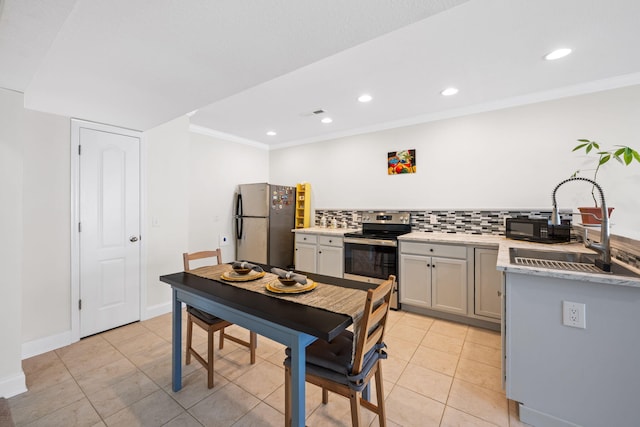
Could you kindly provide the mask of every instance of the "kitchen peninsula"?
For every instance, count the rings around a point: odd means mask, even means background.
[[[640,412],[637,402],[640,395],[640,372],[637,368],[640,351],[637,328],[640,322],[640,278],[618,276],[605,273],[583,273],[513,265],[510,259],[510,244],[500,246],[497,268],[505,273],[503,348],[506,377],[505,386],[507,397],[520,403],[520,421],[539,426],[571,426],[636,425]],[[567,251],[588,252],[581,244],[545,246],[545,251]],[[584,310],[563,315],[563,308],[565,303],[578,303]],[[566,325],[574,320],[583,321],[584,328]]]
[[[637,356],[640,352],[640,342],[637,338],[637,327],[640,323],[640,278],[600,273],[576,272],[512,264],[511,250],[532,250],[563,253],[594,253],[579,242],[549,245],[507,239],[503,236],[456,233],[437,233],[416,231],[399,236],[399,276],[401,309],[502,330],[506,397],[519,403],[521,421],[538,426],[570,426],[633,425],[640,416],[640,409],[636,403],[640,390],[640,372],[637,368]],[[563,325],[563,301],[584,304],[585,329]],[[309,233],[339,239],[346,230],[315,228],[296,230],[296,240]],[[628,265],[630,272],[640,274],[640,270]]]

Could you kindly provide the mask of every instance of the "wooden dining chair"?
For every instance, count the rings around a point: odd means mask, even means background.
[[[344,331],[332,341],[317,340],[306,348],[306,381],[322,388],[322,401],[325,405],[328,401],[328,391],[350,398],[352,423],[353,427],[361,427],[360,405],[378,414],[380,427],[386,426],[386,419],[382,373],[380,360],[386,358],[385,345],[383,341],[389,307],[390,298],[396,276],[390,275],[388,279],[373,289],[368,290],[362,319],[359,324],[355,355],[351,364],[354,335],[351,331]],[[287,349],[287,358],[285,362],[285,418],[287,427],[291,425],[291,366],[290,349]],[[375,375],[377,405],[361,397],[361,393]]]
[[[188,366],[191,361],[191,355],[207,370],[208,376],[208,388],[214,387],[214,355],[213,351],[214,343],[214,332],[219,330],[219,349],[223,349],[224,345],[224,340],[228,339],[250,349],[250,363],[255,365],[255,354],[256,350],[257,336],[255,332],[250,331],[250,337],[248,342],[226,333],[225,328],[232,325],[232,323],[195,308],[191,306],[187,306],[187,329],[186,352],[185,362]],[[197,325],[207,332],[208,338],[207,357],[206,361],[192,346],[193,324]],[[209,258],[213,258],[217,259],[217,264],[221,264],[222,255],[219,248],[213,251],[204,251],[192,253],[183,253],[184,272],[190,272],[190,261]]]

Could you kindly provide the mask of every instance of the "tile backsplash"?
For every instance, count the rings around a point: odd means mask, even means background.
[[[506,218],[514,217],[551,218],[551,211],[546,210],[426,210],[410,211],[412,231],[478,234],[504,235],[505,231],[504,223]],[[315,210],[315,225],[319,226],[321,217],[326,216],[328,222],[335,217],[340,225],[345,219],[349,227],[359,227],[363,212],[374,212],[369,210],[357,211],[329,210]],[[571,216],[568,211],[561,211],[561,220],[571,220]]]
[[[505,219],[511,217],[551,218],[551,210],[507,210],[410,210],[412,231],[453,233],[505,235]],[[611,244],[613,257],[627,264],[640,268],[640,242],[629,239],[612,237]],[[345,220],[349,228],[359,228],[361,224],[362,214],[366,212],[376,212],[372,210],[327,210],[317,209],[315,212],[314,225],[319,227],[321,219],[324,215],[329,223],[334,217],[340,225]],[[561,220],[572,220],[571,210],[560,212]],[[572,240],[581,240],[581,231],[573,234]],[[597,238],[598,233],[591,229],[590,238]]]

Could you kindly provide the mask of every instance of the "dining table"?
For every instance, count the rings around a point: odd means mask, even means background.
[[[295,293],[283,295],[270,292],[257,292],[236,286],[224,280],[205,277],[188,272],[179,272],[160,276],[160,281],[169,284],[172,289],[172,389],[177,392],[182,388],[182,317],[183,303],[207,312],[269,338],[290,348],[292,378],[291,382],[292,426],[305,426],[305,377],[306,347],[317,339],[330,341],[351,325],[357,316],[331,311],[308,303],[302,304],[296,301]],[[362,311],[367,289],[375,286],[368,283],[304,272],[295,272],[304,275],[317,284],[317,288],[309,292],[314,292],[322,286],[344,288],[345,298],[360,298],[362,293]],[[270,266],[260,265],[265,272],[270,272]],[[282,359],[286,357],[283,350]]]

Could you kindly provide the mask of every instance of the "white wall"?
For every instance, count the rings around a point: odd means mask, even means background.
[[[144,319],[170,310],[171,287],[158,279],[160,275],[182,271],[182,264],[180,256],[188,247],[189,213],[188,201],[189,151],[188,119],[186,115],[144,133],[144,151],[143,182],[146,186],[147,200],[144,204],[146,208],[145,231],[143,238],[146,261],[146,275],[147,285],[143,293],[143,302],[146,294],[146,312],[141,313]]]
[[[22,136],[24,160],[23,171],[23,244],[24,262],[22,270],[23,323],[21,340],[28,342],[64,333],[71,328],[70,309],[70,119],[24,109],[25,124]]]
[[[585,158],[571,151],[579,138],[595,139],[609,148],[621,143],[640,150],[640,85],[524,106],[349,137],[273,151],[270,157],[270,181],[275,182],[311,182],[313,209],[394,209],[551,208],[551,192],[558,183],[585,166]],[[612,233],[640,239],[640,197],[636,196],[640,181],[640,163],[626,168],[612,163],[599,174],[598,180],[604,189],[608,204],[616,208],[612,217]],[[416,148],[417,174],[388,176],[386,169],[387,151]],[[560,208],[574,208],[580,205],[591,206],[590,185],[571,181],[556,193]]]
[[[0,397],[10,397],[25,390],[25,380],[21,365],[21,331],[22,273],[21,269],[22,259],[22,171],[23,163],[22,144],[20,136],[22,129],[22,95],[12,92],[0,89],[0,269],[2,273],[0,285],[0,299],[2,306],[0,313],[0,372]]]
[[[269,152],[264,149],[222,141],[210,136],[191,132],[189,152],[189,239],[188,248],[190,252],[218,248],[221,235],[229,238],[229,245],[221,247],[224,263],[235,260],[235,241],[233,223],[234,206],[233,202],[238,183],[268,182]]]

